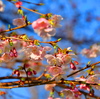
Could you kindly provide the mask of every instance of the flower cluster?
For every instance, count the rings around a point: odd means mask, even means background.
[[[70,54],[69,52],[69,48],[65,49],[67,50],[62,49],[64,50],[60,49],[59,50],[59,51],[53,55],[48,54],[46,55],[45,56],[46,60],[47,58],[47,62],[49,65],[47,69],[48,73],[52,74],[53,76],[59,74],[64,74],[63,66],[64,67],[66,67],[66,65],[70,64],[70,69],[71,67],[74,71],[76,68],[76,67],[72,61],[73,56],[75,56],[75,54]]]
[[[59,22],[60,24],[60,22],[63,18],[59,15],[55,15],[53,16],[48,20],[44,18],[41,18],[33,22],[32,25],[33,28],[36,33],[45,40],[50,38],[50,37],[55,35],[56,31],[55,28],[60,26]]]
[[[22,51],[26,53],[24,54],[28,57],[26,58],[30,57],[29,58],[34,61],[39,61],[43,60],[44,56],[45,58],[46,52],[46,51],[50,51],[52,49],[50,47],[46,46],[45,47],[33,45],[29,45],[29,46],[23,48]]]

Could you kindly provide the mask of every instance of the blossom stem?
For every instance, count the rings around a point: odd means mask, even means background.
[[[86,69],[91,67],[100,63],[100,61],[99,61],[95,63],[94,63],[83,68],[72,73],[68,75],[66,76],[69,77],[73,75]]]
[[[21,8],[23,8],[27,10],[35,13],[41,15],[46,15],[41,13],[40,13],[31,9],[29,9],[25,7],[21,6]]]

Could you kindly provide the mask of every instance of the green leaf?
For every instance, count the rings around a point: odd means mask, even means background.
[[[11,40],[9,43],[10,46],[13,46],[13,42]]]
[[[18,10],[18,14],[22,14],[20,15],[24,16],[23,10],[19,9]]]
[[[25,81],[25,78],[21,78],[21,81]]]
[[[54,92],[52,90],[50,93],[50,96],[54,97],[52,96],[54,96]]]
[[[64,93],[61,92],[59,95],[61,96],[59,97],[64,97]]]
[[[62,38],[59,38],[58,41],[61,41]]]
[[[92,61],[90,61],[86,64],[90,65],[90,62]]]

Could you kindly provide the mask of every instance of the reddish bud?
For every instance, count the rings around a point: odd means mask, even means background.
[[[23,2],[19,1],[15,3],[15,5],[18,9],[22,4],[22,3]]]
[[[27,75],[32,75],[32,72],[31,71],[27,71]]]
[[[76,70],[76,65],[75,67],[74,63],[71,62],[70,64],[70,68],[74,70]]]
[[[12,50],[10,50],[10,54],[9,52],[10,57],[14,57],[14,54]]]
[[[14,57],[17,57],[19,55],[16,53],[14,53]]]
[[[19,70],[14,70],[12,74],[14,75],[15,74],[18,76],[20,76],[20,74]]]
[[[33,74],[36,75],[37,73],[37,72],[33,70]]]
[[[13,50],[12,50],[14,54],[17,53],[16,49],[17,48],[13,47]]]
[[[30,65],[31,64],[25,63],[24,66],[26,68],[28,68]]]

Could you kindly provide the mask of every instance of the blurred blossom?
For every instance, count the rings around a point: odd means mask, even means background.
[[[54,65],[61,66],[61,65],[70,63],[72,58],[70,57],[72,56],[68,55],[62,53],[60,54],[55,55],[57,56],[47,54],[45,57],[47,60],[47,61],[50,65]]]
[[[25,25],[25,20],[22,18],[16,18],[18,19],[13,19],[13,25],[20,26]]]
[[[53,37],[56,33],[56,29],[55,28],[62,26],[59,24],[60,22],[63,18],[59,15],[55,15],[51,17],[52,18],[48,20],[44,18],[40,18],[35,21],[32,23],[32,27],[37,34],[45,40],[50,39],[52,35]]]
[[[26,56],[30,58],[35,61],[40,61],[45,57],[46,53],[46,51],[50,51],[52,49],[50,47],[46,46],[45,47],[33,45],[34,46],[29,45],[31,46],[24,47],[22,50],[22,53],[24,51]]]
[[[63,74],[63,71],[61,67],[55,66],[49,66],[47,69],[48,72],[54,76],[58,74]]]
[[[97,57],[100,53],[100,45],[95,44],[93,45],[92,45],[91,49],[86,49],[86,48],[81,51],[82,54],[88,56],[86,57],[92,58]]]
[[[3,0],[0,0],[0,12],[3,12],[4,10],[4,5],[2,1]]]
[[[57,84],[46,84],[45,86],[45,90],[50,91],[52,91],[53,87],[57,86],[55,85]]]
[[[74,88],[76,89],[65,89],[61,91],[64,95],[64,97],[67,97],[63,99],[81,99],[80,95],[77,93],[79,92],[78,89]]]
[[[100,83],[99,76],[100,78],[100,74],[94,74],[96,75],[89,76],[86,81],[86,83],[90,83],[95,84],[95,83],[99,84]]]
[[[37,20],[32,23],[32,26],[35,32],[41,37],[46,40],[47,39],[48,39],[52,36],[54,36],[56,31],[55,30],[55,29],[51,27],[51,25],[48,20],[45,19],[45,18],[41,18]]]
[[[90,91],[90,87],[85,84],[80,84],[80,89],[84,89],[85,90]]]
[[[53,15],[51,18],[52,21],[53,19],[53,27],[61,27],[60,23],[61,19],[62,21],[63,19],[61,15]]]

